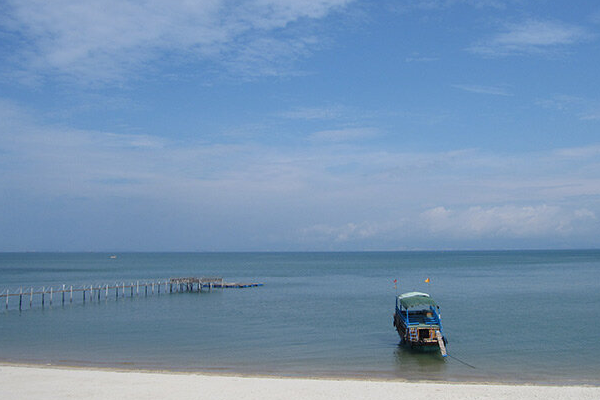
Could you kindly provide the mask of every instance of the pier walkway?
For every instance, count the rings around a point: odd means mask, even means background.
[[[58,302],[64,305],[67,300],[70,304],[80,296],[82,302],[114,298],[140,296],[140,291],[142,296],[189,292],[211,291],[215,289],[244,288],[263,286],[263,283],[237,283],[225,282],[222,277],[180,277],[154,281],[138,281],[128,283],[124,282],[111,284],[69,285],[63,285],[57,288],[52,286],[44,286],[40,288],[28,287],[21,287],[15,290],[5,289],[0,292],[0,303],[5,302],[5,309],[9,309],[11,297],[14,303],[18,297],[18,309],[22,310],[25,306],[24,301],[29,303],[31,309],[35,303],[39,303],[43,308],[48,301],[48,305]]]

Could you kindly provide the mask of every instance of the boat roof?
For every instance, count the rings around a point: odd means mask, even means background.
[[[407,309],[413,307],[422,305],[426,305],[437,306],[436,302],[426,293],[420,292],[408,292],[398,296],[398,299],[403,307]]]

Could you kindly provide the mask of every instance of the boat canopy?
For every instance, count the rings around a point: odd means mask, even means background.
[[[399,299],[401,305],[406,309],[413,307],[424,305],[437,306],[436,302],[431,298],[428,294],[420,292],[409,292],[398,296],[398,301]]]

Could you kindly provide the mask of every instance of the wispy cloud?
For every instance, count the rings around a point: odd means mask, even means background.
[[[479,54],[489,56],[504,56],[522,54],[536,54],[545,53],[558,50],[566,46],[577,44],[591,39],[594,36],[584,28],[580,26],[568,24],[558,21],[550,20],[539,20],[531,19],[520,23],[516,23],[506,24],[503,30],[490,38],[482,40],[469,48],[470,51]]]
[[[432,234],[440,234],[463,238],[468,237],[540,237],[559,235],[568,235],[582,222],[596,219],[595,213],[585,208],[572,210],[567,209],[557,206],[551,206],[544,204],[530,206],[518,206],[510,205],[487,207],[476,206],[455,210],[440,206],[424,211],[419,217]]]
[[[319,142],[343,142],[359,140],[371,138],[377,135],[378,131],[377,129],[369,127],[364,127],[362,128],[349,128],[329,130],[324,130],[312,133],[310,136],[311,140]]]
[[[465,91],[473,93],[482,94],[494,95],[505,96],[513,96],[505,87],[499,86],[489,86],[466,84],[453,84],[452,87]]]
[[[246,1],[233,3],[223,0],[196,2],[177,0],[166,3],[156,0],[141,2],[125,0],[102,0],[84,3],[70,0],[59,0],[51,2],[36,0],[25,2],[9,0],[4,8],[7,12],[0,20],[2,28],[20,38],[20,45],[3,56],[18,65],[21,72],[30,75],[59,74],[84,80],[109,81],[122,79],[125,75],[153,63],[160,67],[160,61],[183,62],[209,60],[238,74],[253,75],[275,75],[280,73],[288,61],[308,54],[320,42],[309,22],[324,18],[345,6],[351,0],[324,0],[316,2],[267,0],[258,2]]]
[[[600,144],[592,145],[580,147],[575,147],[558,149],[555,151],[557,155],[564,157],[573,158],[583,158],[596,157],[600,156]]]
[[[412,57],[407,57],[405,58],[405,62],[410,63],[419,63],[434,62],[439,60],[439,58],[435,57],[415,56],[410,56]]]
[[[417,52],[414,52],[409,56],[405,58],[405,62],[410,63],[424,63],[438,61],[439,57],[428,55],[424,55]]]
[[[284,118],[306,120],[324,120],[337,119],[346,113],[344,107],[337,105],[332,106],[320,107],[301,107],[279,113],[278,116]]]
[[[387,225],[370,222],[364,222],[358,223],[350,222],[337,226],[333,226],[325,224],[318,224],[302,229],[301,231],[305,238],[310,238],[313,240],[316,238],[329,241],[333,240],[335,243],[360,240],[376,236],[393,227],[393,224],[387,224]]]
[[[589,20],[593,23],[598,24],[600,24],[600,9],[598,9],[589,16]]]
[[[536,102],[539,105],[543,107],[557,110],[563,112],[573,114],[582,120],[600,120],[600,103],[598,100],[588,99],[583,97],[568,95],[557,95],[546,99],[541,99]]]
[[[393,9],[399,12],[406,12],[412,10],[444,10],[456,6],[465,5],[477,8],[487,8],[504,9],[506,6],[506,0],[406,0],[408,1],[394,2]]]
[[[65,232],[79,232],[74,243],[84,243],[81,220],[90,221],[86,226],[104,226],[108,214],[114,225],[103,243],[128,243],[135,238],[145,250],[143,238],[149,239],[148,225],[176,222],[191,232],[212,232],[202,238],[209,248],[230,249],[248,248],[248,238],[257,238],[251,249],[284,248],[300,243],[308,248],[343,248],[343,243],[352,243],[354,248],[396,248],[400,242],[420,246],[433,238],[457,238],[465,243],[478,237],[520,238],[546,235],[576,242],[584,231],[592,230],[587,245],[600,235],[598,199],[600,195],[600,154],[597,143],[584,147],[514,155],[488,153],[475,149],[455,151],[425,152],[407,151],[395,146],[364,146],[360,139],[374,132],[368,128],[321,132],[321,140],[302,146],[250,142],[246,139],[227,143],[179,142],[144,134],[126,135],[43,124],[31,114],[13,104],[0,101],[0,189],[0,222],[7,224],[17,214],[20,223],[34,215],[23,232],[37,231],[43,219],[51,230],[56,223],[65,224]],[[195,249],[191,235],[177,237],[179,249]],[[175,241],[157,234],[152,246]],[[0,243],[12,243],[11,235],[0,231]]]

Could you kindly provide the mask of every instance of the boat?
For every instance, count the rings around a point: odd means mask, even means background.
[[[401,343],[408,345],[412,348],[423,350],[439,350],[443,357],[447,356],[446,346],[447,342],[443,332],[439,307],[429,294],[420,292],[409,292],[396,296],[396,305],[393,322],[395,328],[396,328],[401,339]]]

